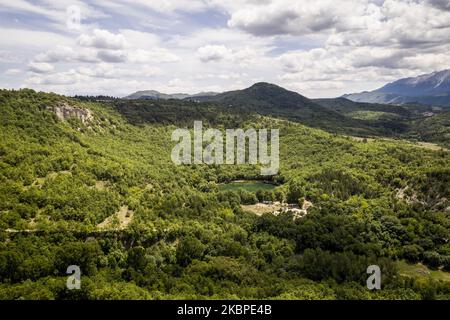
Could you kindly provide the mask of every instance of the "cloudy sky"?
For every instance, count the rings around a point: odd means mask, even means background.
[[[310,97],[332,97],[347,93],[374,89],[392,80],[450,68],[450,0],[202,0],[93,0],[89,1],[53,0],[0,0],[0,87],[7,88],[31,87],[38,90],[69,94],[104,94],[122,96],[138,90],[153,89],[168,93],[181,92],[220,91],[243,88],[260,81],[272,82]]]

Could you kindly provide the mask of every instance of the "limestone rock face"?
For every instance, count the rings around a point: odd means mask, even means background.
[[[89,109],[85,109],[72,106],[66,103],[60,105],[59,106],[49,107],[50,110],[54,112],[59,120],[64,121],[68,119],[68,118],[75,117],[79,119],[84,123],[86,123],[92,120],[93,119],[93,115],[91,111]]]

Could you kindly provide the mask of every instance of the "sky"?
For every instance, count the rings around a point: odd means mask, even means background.
[[[166,93],[191,93],[241,89],[261,81],[274,83],[312,98],[339,96],[343,94],[375,89],[393,80],[450,68],[450,0],[173,0],[112,0],[108,1],[48,0],[31,1],[19,0],[0,0],[0,87],[11,89],[27,87],[37,90],[72,95],[78,94],[124,96],[139,90],[156,90]]]

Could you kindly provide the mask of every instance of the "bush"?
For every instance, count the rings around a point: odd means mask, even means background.
[[[203,255],[205,247],[198,239],[191,236],[187,236],[181,240],[177,247],[176,251],[176,255],[177,263],[181,266],[187,266],[192,260],[196,259],[200,259]]]
[[[443,262],[439,253],[432,251],[428,251],[424,253],[424,262],[428,265],[433,268],[437,268],[441,266]]]
[[[422,260],[423,256],[424,250],[421,246],[414,244],[412,245],[406,245],[402,248],[402,252],[401,253],[402,257],[408,260],[408,261],[415,262]]]

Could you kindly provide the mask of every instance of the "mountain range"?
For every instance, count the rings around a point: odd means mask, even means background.
[[[371,128],[367,127],[358,120],[347,117],[340,113],[324,106],[296,92],[288,90],[274,84],[263,82],[259,82],[245,89],[225,92],[211,96],[198,96],[194,98],[187,98],[187,100],[192,100],[198,102],[205,102],[214,103],[230,110],[235,110],[239,109],[243,111],[256,113],[262,115],[269,115],[291,120],[302,123],[309,126],[340,132],[347,131],[351,128],[357,130],[350,130],[355,134],[369,134],[373,133]]]
[[[301,123],[307,126],[326,130],[330,132],[340,133],[358,136],[389,136],[432,141],[445,144],[450,134],[447,124],[449,117],[449,113],[434,107],[417,104],[399,105],[357,102],[342,97],[325,99],[310,99],[296,92],[290,91],[276,85],[264,82],[259,82],[247,88],[210,95],[199,94],[182,98],[172,95],[172,99],[179,99],[171,102],[179,107],[176,111],[158,106],[164,101],[170,101],[165,98],[152,98],[144,97],[140,99],[121,103],[120,111],[138,123],[145,119],[162,122],[175,118],[200,119],[213,109],[202,109],[202,105],[214,106],[214,113],[233,113],[246,114],[250,113],[280,118]],[[190,108],[185,110],[180,106],[188,103],[197,106],[199,110]],[[149,107],[144,100],[156,100]]]
[[[401,105],[414,103],[419,104],[447,107],[450,106],[450,70],[443,70],[428,74],[420,75],[416,77],[405,78],[389,83],[378,89],[371,91],[366,91],[358,93],[345,94],[341,97],[356,102],[360,102]],[[152,100],[161,99],[165,100],[172,99],[188,99],[203,102],[205,101],[238,102],[235,98],[235,94],[240,92],[248,96],[254,88],[245,92],[241,90],[231,91],[221,93],[215,92],[201,92],[196,94],[176,93],[168,94],[153,90],[138,91],[123,98],[126,99],[148,99]],[[283,104],[288,105],[290,102],[283,101]],[[261,96],[256,99],[262,101]],[[253,92],[253,98],[255,98],[255,92]]]
[[[450,70],[443,70],[414,77],[405,78],[389,83],[378,89],[371,91],[366,91],[359,93],[355,93],[343,95],[343,97],[353,101],[362,102],[392,104],[400,104],[417,103],[429,105],[444,106],[450,106]]]
[[[245,89],[225,92],[221,93],[201,93],[193,95],[177,94],[163,94],[153,90],[147,91],[140,91],[126,97],[126,99],[155,100],[160,99],[162,100],[175,99],[200,103],[209,103],[217,105],[221,109],[225,108],[229,111],[252,112],[262,115],[269,115],[287,119],[291,119],[310,126],[332,130],[336,130],[336,123],[339,123],[341,127],[338,131],[346,130],[344,128],[359,128],[357,133],[366,134],[372,134],[370,128],[366,128],[360,123],[333,110],[327,108],[303,96],[296,92],[290,91],[276,85],[264,82],[259,82]]]
[[[155,90],[145,90],[143,91],[138,91],[127,96],[123,98],[126,99],[148,99],[152,100],[157,99],[161,99],[165,100],[172,99],[177,99],[194,98],[200,96],[213,96],[219,94],[215,92],[202,92],[195,94],[189,95],[191,94],[181,93],[166,94]]]

